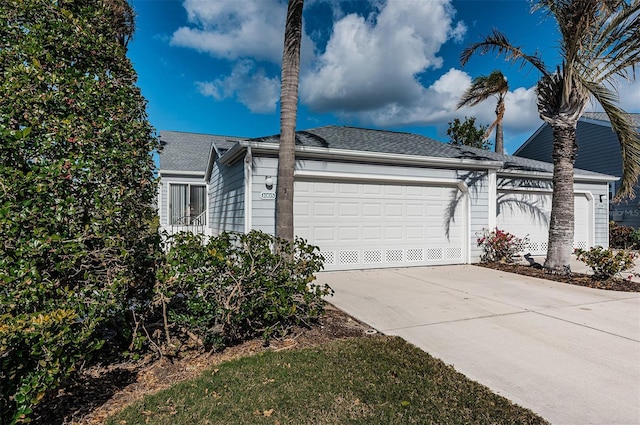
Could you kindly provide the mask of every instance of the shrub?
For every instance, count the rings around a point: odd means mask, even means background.
[[[609,224],[609,244],[612,248],[621,249],[631,249],[640,247],[640,232],[629,226],[619,225],[612,221]]]
[[[54,389],[74,368],[76,362],[86,359],[102,342],[102,328],[110,324],[125,324],[130,305],[150,295],[155,279],[154,260],[158,249],[157,238],[148,227],[155,213],[156,190],[152,152],[158,145],[145,112],[146,102],[135,85],[136,75],[126,53],[126,41],[132,34],[133,11],[126,0],[95,1],[91,0],[3,0],[0,4],[0,100],[0,284],[0,423],[29,422],[29,412],[46,391]]]
[[[481,256],[481,262],[504,262],[509,263],[513,262],[513,258],[528,242],[528,238],[519,238],[508,232],[496,228],[493,230],[483,229],[482,235],[476,239],[478,246],[482,248],[483,253]]]
[[[623,272],[631,270],[634,266],[637,254],[628,251],[622,250],[615,251],[610,248],[606,249],[597,245],[588,250],[578,249],[574,250],[577,259],[583,262],[593,270],[593,278],[599,280],[606,280],[618,275],[618,276]]]
[[[204,347],[216,348],[258,336],[267,340],[273,336],[283,336],[292,326],[307,323],[316,319],[325,311],[322,297],[333,292],[328,286],[313,284],[314,274],[323,268],[323,260],[316,247],[307,245],[305,241],[299,238],[292,244],[259,231],[253,231],[247,234],[224,233],[203,243],[203,237],[190,234],[176,234],[170,240],[171,248],[167,255],[166,263],[159,269],[155,305],[161,310],[165,324],[164,341],[171,345],[175,340],[169,335],[179,336],[186,334]],[[276,254],[272,248],[280,243],[280,251]]]

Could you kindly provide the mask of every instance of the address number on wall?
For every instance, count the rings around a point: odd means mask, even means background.
[[[276,193],[274,192],[261,192],[260,196],[262,200],[263,199],[275,199],[276,197]]]

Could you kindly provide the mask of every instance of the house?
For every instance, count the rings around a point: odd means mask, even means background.
[[[327,270],[337,270],[478,262],[481,254],[476,238],[485,229],[499,227],[520,237],[529,236],[529,245],[522,248],[534,254],[546,253],[551,193],[552,164],[461,146],[452,146],[415,134],[349,127],[327,126],[297,132],[294,205],[295,234],[320,247]],[[161,131],[160,138],[165,147],[160,157],[159,211],[162,229],[169,233],[189,229],[212,235],[225,231],[243,232],[255,229],[274,234],[279,135],[250,139]],[[608,183],[614,178],[596,172],[577,170],[575,179],[576,247],[586,248],[595,245],[608,245]]]
[[[621,178],[622,174],[622,157],[621,150],[617,136],[612,129],[610,121],[605,113],[593,113],[585,112],[578,122],[576,132],[578,144],[578,150],[575,163],[576,168],[598,172]],[[545,123],[513,154],[516,156],[550,162],[553,142],[553,135],[552,128]],[[628,199],[618,203],[611,203],[609,207],[610,213],[610,219],[622,225],[631,226],[636,228],[640,227],[640,201]],[[610,181],[609,186],[609,199],[612,199],[617,189],[617,181]],[[640,114],[630,114],[636,127],[640,127]],[[640,186],[636,186],[636,193],[640,194]]]

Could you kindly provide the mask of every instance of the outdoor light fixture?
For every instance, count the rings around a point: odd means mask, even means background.
[[[271,190],[273,187],[273,180],[271,176],[267,176],[265,179],[265,187],[269,190]]]

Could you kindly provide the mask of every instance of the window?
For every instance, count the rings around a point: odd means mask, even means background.
[[[170,224],[175,225],[187,225],[200,226],[206,224],[206,187],[202,185],[176,184],[170,184],[170,193],[169,206]]]

